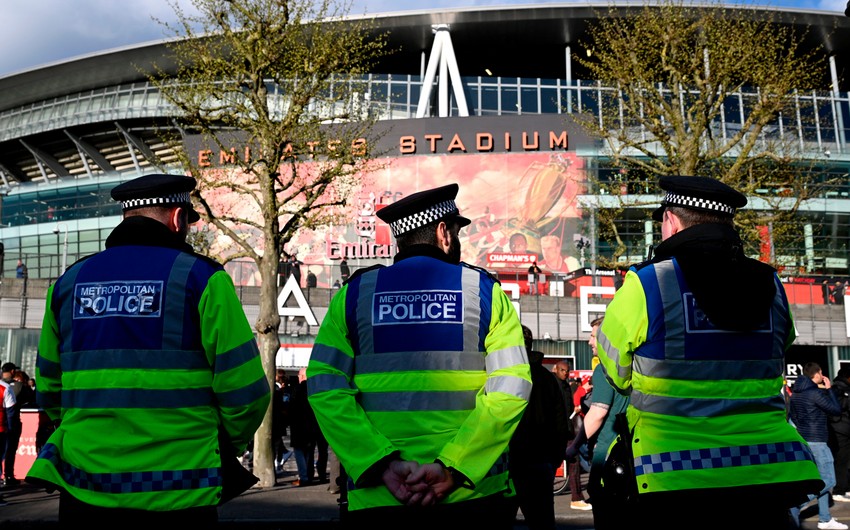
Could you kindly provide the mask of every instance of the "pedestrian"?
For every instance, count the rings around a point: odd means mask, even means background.
[[[833,287],[831,291],[832,300],[835,305],[843,305],[845,296],[846,288],[846,284],[842,281],[839,280],[835,282]]]
[[[26,372],[16,368],[13,377],[13,381],[20,384],[20,390],[16,396],[19,409],[38,408],[35,399],[35,389],[31,379]]]
[[[59,525],[68,528],[115,528],[127,525],[175,528],[216,525],[218,506],[256,482],[237,460],[267,412],[271,394],[254,336],[229,275],[219,263],[195,253],[185,241],[191,224],[200,219],[189,201],[196,179],[180,175],[151,174],[119,184],[110,193],[123,207],[123,221],[109,234],[103,251],[76,262],[49,288],[37,356],[38,402],[54,422],[62,419],[32,466],[26,481],[59,491]]]
[[[810,362],[803,365],[803,375],[796,380],[793,386],[790,401],[791,420],[808,444],[814,456],[820,476],[824,484],[818,494],[809,494],[808,501],[817,499],[818,511],[818,529],[846,530],[849,526],[835,520],[830,513],[830,492],[836,483],[834,459],[828,445],[829,437],[828,421],[830,416],[841,415],[841,406],[834,392],[830,390],[832,386],[831,381],[823,375],[821,367],[816,363]],[[800,513],[809,502],[805,502],[797,507],[792,507],[791,515],[799,527]]]
[[[832,384],[832,390],[841,407],[841,415],[831,416],[829,424],[830,444],[834,460],[834,468],[836,483],[832,493],[832,500],[838,502],[850,502],[850,456],[850,368],[842,367],[837,373]]]
[[[510,471],[516,490],[516,505],[522,512],[526,526],[531,530],[552,530],[555,526],[553,483],[556,469],[562,462],[569,437],[568,412],[563,405],[557,381],[543,365],[544,353],[532,349],[533,335],[531,329],[523,324],[522,328],[531,372],[532,388],[527,407],[510,441]]]
[[[625,413],[629,401],[629,397],[616,391],[606,379],[601,364],[597,364],[592,375],[593,391],[593,400],[584,418],[582,427],[577,433],[566,452],[567,459],[576,458],[583,444],[587,443],[591,448],[591,463],[587,488],[592,506],[595,530],[602,530],[624,528],[628,526],[628,516],[617,510],[616,503],[611,500],[611,492],[604,488],[603,473],[609,447],[613,444],[617,436],[614,426],[617,415]],[[588,342],[595,358],[597,356],[597,340],[598,332],[604,317],[599,317],[591,322],[592,330]]]
[[[697,521],[705,527],[724,527],[734,522],[735,527],[784,528],[788,523],[788,509],[823,487],[811,450],[787,421],[781,392],[785,352],[796,336],[784,288],[773,268],[748,257],[734,225],[735,211],[747,204],[747,197],[716,179],[690,176],[663,176],[659,183],[665,195],[651,217],[661,223],[661,240],[652,259],[631,268],[607,308],[598,336],[599,357],[607,377],[620,392],[630,394],[627,428],[617,432],[623,442],[612,447],[610,453],[622,461],[621,495],[615,507],[632,521],[653,520],[654,527],[679,528],[683,521]],[[665,519],[654,524],[662,512]],[[741,507],[731,514],[729,507]]]
[[[299,287],[301,286],[301,266],[303,263],[296,257],[295,253],[289,255],[289,260],[288,264],[290,273],[295,279],[296,282]]]
[[[328,446],[320,429],[314,412],[309,404],[306,369],[302,367],[298,373],[298,384],[294,386],[291,402],[290,427],[291,436],[290,441],[294,451],[298,473],[298,478],[291,484],[295,487],[302,487],[311,485],[316,481],[323,484],[327,479]]]
[[[290,260],[289,256],[284,252],[280,259],[278,263],[277,269],[278,279],[278,286],[284,284],[288,279],[291,273],[291,269]]]
[[[561,397],[564,403],[564,406],[569,413],[568,419],[570,420],[569,425],[570,432],[569,439],[571,440],[575,437],[574,420],[573,389],[569,375],[570,375],[571,368],[567,360],[562,359],[556,362],[552,368],[552,373],[555,378],[561,392]]]
[[[22,260],[23,259],[18,259],[16,267],[16,278],[23,279],[28,278],[28,271],[27,267]]]
[[[272,448],[275,460],[275,469],[276,473],[282,473],[285,463],[292,454],[287,448],[284,439],[287,433],[291,409],[290,404],[290,390],[288,387],[288,379],[285,370],[277,367],[275,375],[275,386],[273,390],[272,403]]]
[[[534,260],[528,270],[528,277],[529,295],[539,295],[539,285],[541,278],[542,270]]]
[[[349,279],[351,272],[346,258],[344,256],[341,260],[339,265],[340,269],[340,278],[342,283],[345,283]]]
[[[415,193],[379,210],[376,216],[389,224],[399,250],[392,265],[357,270],[334,297],[318,333],[308,366],[309,399],[322,429],[354,487],[347,491],[348,510],[344,515],[348,525],[371,528],[476,527],[512,530],[516,512],[508,469],[508,445],[532,390],[520,319],[498,281],[483,270],[460,262],[459,231],[471,221],[461,216],[454,200],[460,188],[455,184]]]
[[[15,412],[16,402],[13,390],[8,383],[0,378],[0,446],[3,450],[0,454],[0,472],[2,472],[5,449],[9,433],[9,419]],[[0,506],[5,506],[7,503],[1,493],[0,496]],[[5,488],[5,482],[1,485]]]
[[[0,378],[10,389],[14,397],[15,403],[13,407],[6,411],[7,433],[5,445],[0,445],[3,449],[2,454],[4,483],[5,487],[16,487],[20,485],[20,480],[15,475],[15,463],[23,428],[21,416],[21,410],[23,403],[21,395],[24,387],[23,383],[14,379],[17,368],[13,362],[5,362],[0,369]]]
[[[576,415],[581,418],[581,423],[583,423],[584,418],[592,400],[593,385],[591,375],[584,374],[580,377],[578,389],[573,395],[573,399]]]
[[[580,419],[575,411],[574,398],[574,391],[569,377],[571,368],[567,360],[560,360],[553,366],[552,371],[559,385],[564,406],[569,413],[569,440],[572,441],[575,435],[576,427]],[[591,505],[585,501],[581,491],[580,464],[580,457],[577,455],[572,458],[567,458],[567,479],[571,494],[571,509],[586,511],[592,509]]]
[[[586,501],[582,492],[582,482],[581,475],[583,467],[588,465],[586,458],[589,454],[587,440],[579,446],[579,451],[571,458],[567,458],[568,464],[568,482],[570,487],[571,501],[571,509],[588,511],[592,509],[591,504]],[[585,401],[592,390],[591,376],[584,375],[578,378],[578,385],[572,395],[572,404],[571,415],[574,433],[579,432],[582,428],[584,420]]]

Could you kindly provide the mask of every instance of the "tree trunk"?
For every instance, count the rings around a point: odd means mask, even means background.
[[[279,333],[280,319],[277,308],[277,295],[276,270],[277,260],[272,256],[268,256],[259,266],[262,282],[260,289],[260,308],[256,326],[258,334],[258,344],[265,373],[274,399],[274,376],[276,368],[275,361],[276,355],[280,347]],[[272,408],[271,403],[262,423],[255,434],[254,442],[253,467],[254,473],[259,479],[258,486],[265,488],[274,486],[276,482],[272,438]]]

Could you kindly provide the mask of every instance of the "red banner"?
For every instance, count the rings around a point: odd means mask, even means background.
[[[21,479],[25,477],[37,456],[36,447],[36,436],[39,420],[39,412],[36,410],[23,410],[21,414],[22,424],[22,433],[17,451],[15,466],[15,474],[16,478]]]

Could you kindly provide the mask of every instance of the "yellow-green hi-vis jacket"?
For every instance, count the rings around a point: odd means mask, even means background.
[[[512,494],[508,473],[508,443],[527,403],[531,388],[530,375],[519,318],[504,291],[486,272],[424,256],[416,256],[353,277],[333,299],[314,345],[307,373],[309,398],[323,432],[349,475],[349,510],[401,505],[383,485],[357,483],[363,474],[378,461],[398,451],[402,459],[426,463],[438,460],[464,474],[471,482],[453,492],[442,502],[455,503],[497,494]]]
[[[627,420],[633,433],[632,447],[637,488],[639,494],[701,489],[781,485],[808,491],[820,478],[809,447],[787,419],[784,399],[781,393],[784,382],[784,353],[796,336],[784,289],[775,274],[776,291],[766,324],[760,329],[743,332],[716,329],[695,302],[675,257],[630,270],[607,310],[598,338],[599,357],[609,379],[616,387],[631,394]]]

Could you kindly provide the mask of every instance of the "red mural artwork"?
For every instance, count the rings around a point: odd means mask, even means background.
[[[526,271],[532,262],[537,262],[545,274],[568,273],[579,268],[573,237],[577,232],[581,211],[576,199],[583,189],[586,181],[584,161],[571,152],[535,153],[498,153],[401,157],[382,160],[382,168],[363,176],[359,189],[352,190],[344,216],[348,223],[300,233],[286,248],[287,253],[294,253],[317,278],[317,287],[330,287],[338,276],[338,265],[343,257],[353,270],[378,263],[389,264],[396,251],[388,226],[376,217],[377,210],[412,193],[451,183],[458,183],[460,187],[457,203],[463,215],[471,219],[473,223],[461,232],[462,261],[494,271]],[[249,285],[256,283],[256,275],[251,272],[252,264],[228,264],[236,284]]]
[[[532,262],[538,262],[544,273],[568,273],[581,267],[574,254],[573,239],[581,213],[576,198],[586,182],[583,161],[572,153],[507,153],[452,156],[425,156],[390,159],[384,168],[370,176],[371,183],[363,186],[353,201],[350,226],[302,235],[294,245],[307,251],[305,262],[320,265],[333,265],[343,258],[359,267],[388,262],[395,252],[388,226],[374,216],[377,210],[411,193],[455,182],[461,186],[457,201],[462,214],[474,222],[461,233],[462,260],[489,269],[527,270]],[[315,241],[325,241],[324,249],[316,248]]]

